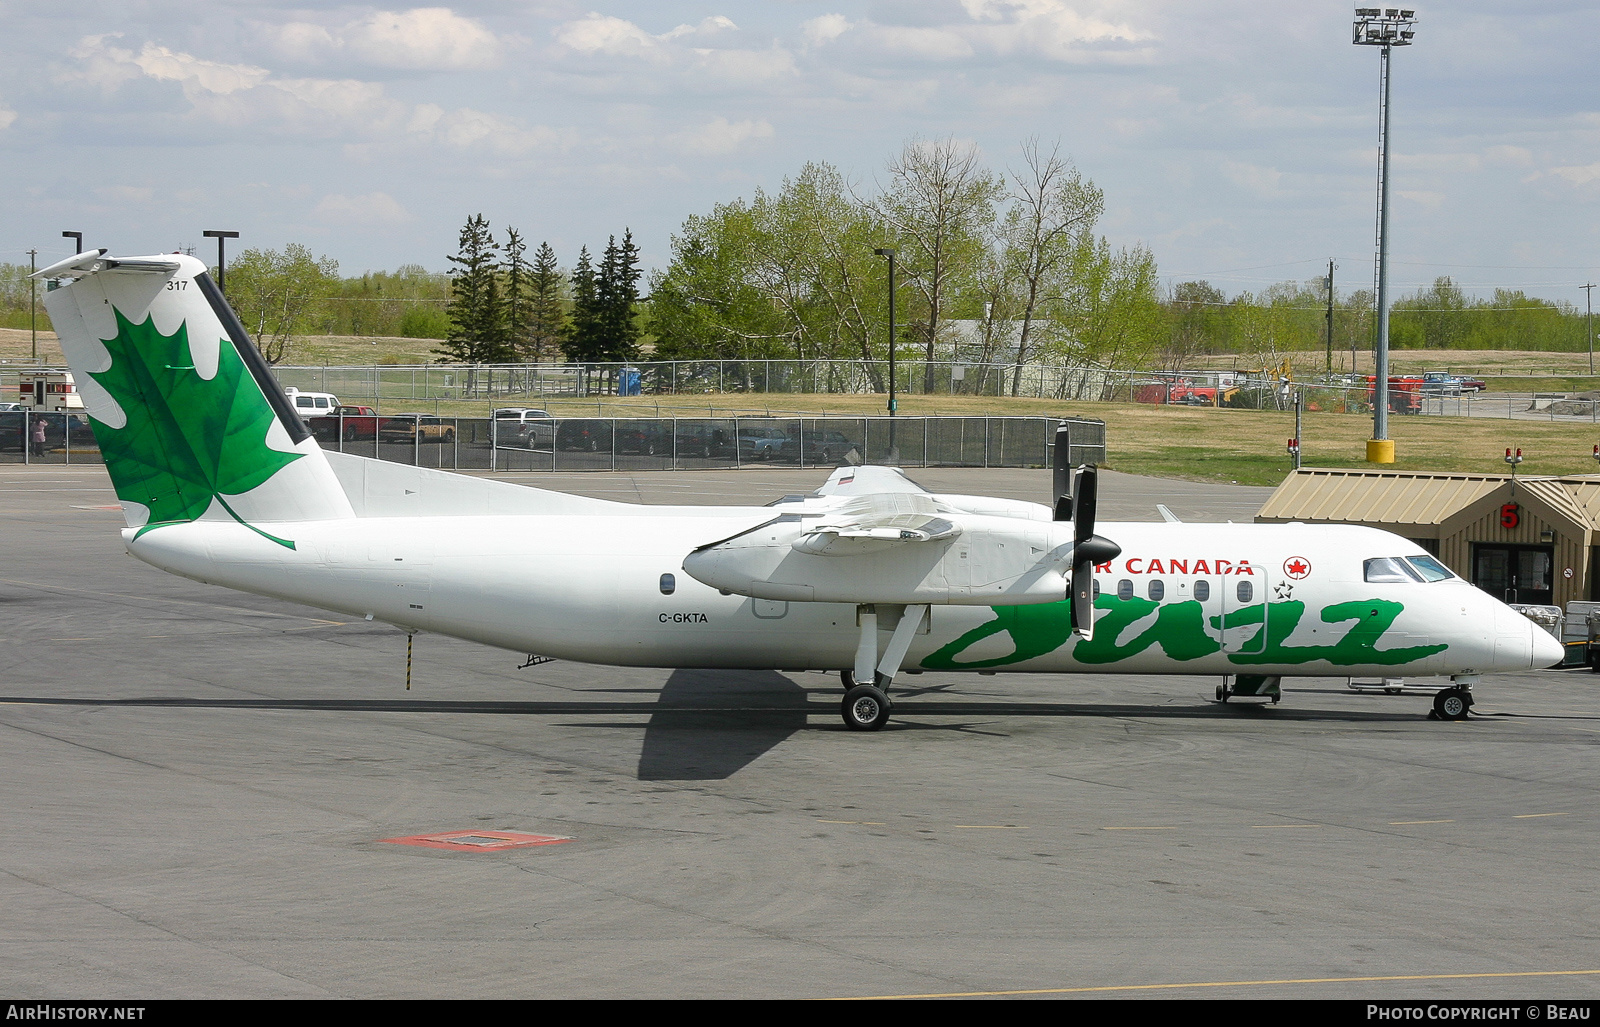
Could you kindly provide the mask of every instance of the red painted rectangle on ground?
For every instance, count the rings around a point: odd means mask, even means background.
[[[457,831],[442,833],[384,839],[379,840],[386,843],[462,851],[501,851],[509,849],[558,844],[570,841],[569,837],[502,831]]]

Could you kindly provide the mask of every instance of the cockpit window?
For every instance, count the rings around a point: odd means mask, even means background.
[[[1364,564],[1364,581],[1371,583],[1402,583],[1421,580],[1420,574],[1408,567],[1401,558],[1375,558],[1366,560]]]
[[[1420,572],[1425,580],[1429,582],[1444,580],[1454,577],[1453,573],[1446,568],[1441,562],[1429,555],[1418,555],[1407,558],[1410,565]]]

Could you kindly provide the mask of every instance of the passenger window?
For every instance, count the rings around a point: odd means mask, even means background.
[[[1194,598],[1203,602],[1209,600],[1210,592],[1210,585],[1208,580],[1202,579],[1194,581],[1193,591]]]
[[[1404,561],[1393,558],[1375,558],[1364,561],[1364,581],[1371,583],[1404,583],[1421,579],[1418,574],[1405,565]]]
[[[1164,581],[1161,579],[1150,579],[1147,585],[1147,594],[1150,599],[1156,601],[1161,601],[1164,597]]]
[[[1242,580],[1237,583],[1236,590],[1236,594],[1238,602],[1243,603],[1248,603],[1252,601],[1253,593],[1253,585],[1252,581]]]
[[[675,576],[671,573],[663,573],[660,577],[659,587],[662,595],[672,595],[675,591]]]
[[[309,409],[313,407],[313,403],[311,397],[299,396],[296,399],[296,406]]]
[[[1118,598],[1122,600],[1128,600],[1134,597],[1134,587],[1131,579],[1122,579],[1118,581],[1117,592]]]
[[[1424,555],[1420,555],[1407,558],[1409,562],[1428,582],[1444,580],[1455,576],[1443,564],[1432,556]]]

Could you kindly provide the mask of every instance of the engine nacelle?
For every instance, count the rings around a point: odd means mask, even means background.
[[[723,541],[698,549],[686,558],[682,569],[697,581],[730,593],[781,601],[999,606],[1059,602],[1067,598],[1072,541],[1070,524],[991,517],[963,517],[888,530],[879,527],[842,530],[819,524],[816,518],[788,515]]]

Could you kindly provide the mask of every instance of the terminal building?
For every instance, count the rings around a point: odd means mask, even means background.
[[[1600,543],[1600,476],[1532,477],[1381,470],[1304,468],[1289,475],[1255,516],[1258,523],[1352,524],[1373,527],[1404,536],[1437,557],[1458,575],[1507,602],[1565,607],[1572,600],[1600,600],[1600,578],[1597,574],[1596,550]]]

